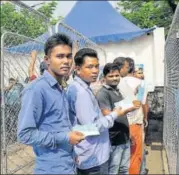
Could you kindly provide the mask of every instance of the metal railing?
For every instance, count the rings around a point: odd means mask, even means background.
[[[178,174],[179,170],[177,170],[177,166],[179,166],[179,4],[178,4],[172,23],[167,39],[165,47],[165,78],[164,97],[165,101],[164,106],[164,120],[163,137],[164,145],[167,153],[169,170],[170,174]]]

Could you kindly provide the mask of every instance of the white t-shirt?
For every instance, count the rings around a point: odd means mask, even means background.
[[[130,101],[137,100],[137,98],[135,94],[136,94],[137,90],[137,88],[141,85],[142,81],[141,80],[134,77],[123,77],[125,78],[120,78],[120,82],[118,86],[118,87],[124,98],[128,97],[129,98],[132,100]],[[127,115],[129,124],[131,125],[132,124],[143,124],[143,120],[144,116],[142,107],[140,107],[140,108],[134,111],[128,113]],[[144,100],[143,99],[142,103],[145,104]]]

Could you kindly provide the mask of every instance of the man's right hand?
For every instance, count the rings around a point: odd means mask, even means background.
[[[70,144],[75,145],[79,143],[86,138],[85,137],[81,132],[75,131],[73,131],[69,133],[69,138]]]
[[[132,102],[134,107],[135,108],[137,109],[140,108],[141,104],[142,103],[138,100],[135,100]]]

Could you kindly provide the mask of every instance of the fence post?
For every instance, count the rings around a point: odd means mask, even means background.
[[[4,94],[4,56],[3,52],[4,48],[4,39],[5,33],[4,33],[1,38],[1,114],[2,124],[1,122],[2,128],[2,133],[1,137],[2,135],[1,141],[2,139],[2,174],[7,174],[7,157],[6,152],[7,154],[6,147],[6,132],[5,115],[5,103],[4,99],[5,101]]]
[[[176,174],[179,174],[179,116],[178,118],[177,124],[178,126],[178,140],[177,138],[178,142],[178,148],[177,157],[177,161]],[[176,101],[177,105],[176,105],[178,116],[179,114],[179,86],[178,84],[177,96],[177,100]],[[179,38],[178,39],[179,41]]]

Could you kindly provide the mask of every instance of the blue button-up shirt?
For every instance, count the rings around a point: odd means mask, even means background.
[[[74,126],[76,124],[82,124],[80,125],[94,123],[97,127],[101,135],[97,136],[89,136],[84,140],[74,147],[76,156],[77,156],[77,167],[81,169],[88,169],[97,166],[101,165],[106,162],[109,158],[110,148],[110,143],[109,139],[108,128],[112,127],[114,123],[114,121],[117,117],[116,113],[114,112],[104,117],[102,114],[97,101],[90,87],[82,80],[79,77],[75,77],[74,81],[68,88],[67,93],[70,109],[70,118]]]
[[[30,85],[26,87],[22,93],[22,104],[21,109],[19,114],[18,127],[18,138],[20,142],[28,145],[32,145],[36,156],[35,174],[71,174],[75,173],[75,169],[74,164],[72,153],[73,153],[72,145],[70,145],[69,140],[68,134],[71,129],[71,124],[69,118],[69,111],[67,98],[65,92],[58,84],[58,83],[54,77],[46,71],[43,76],[33,81]]]

